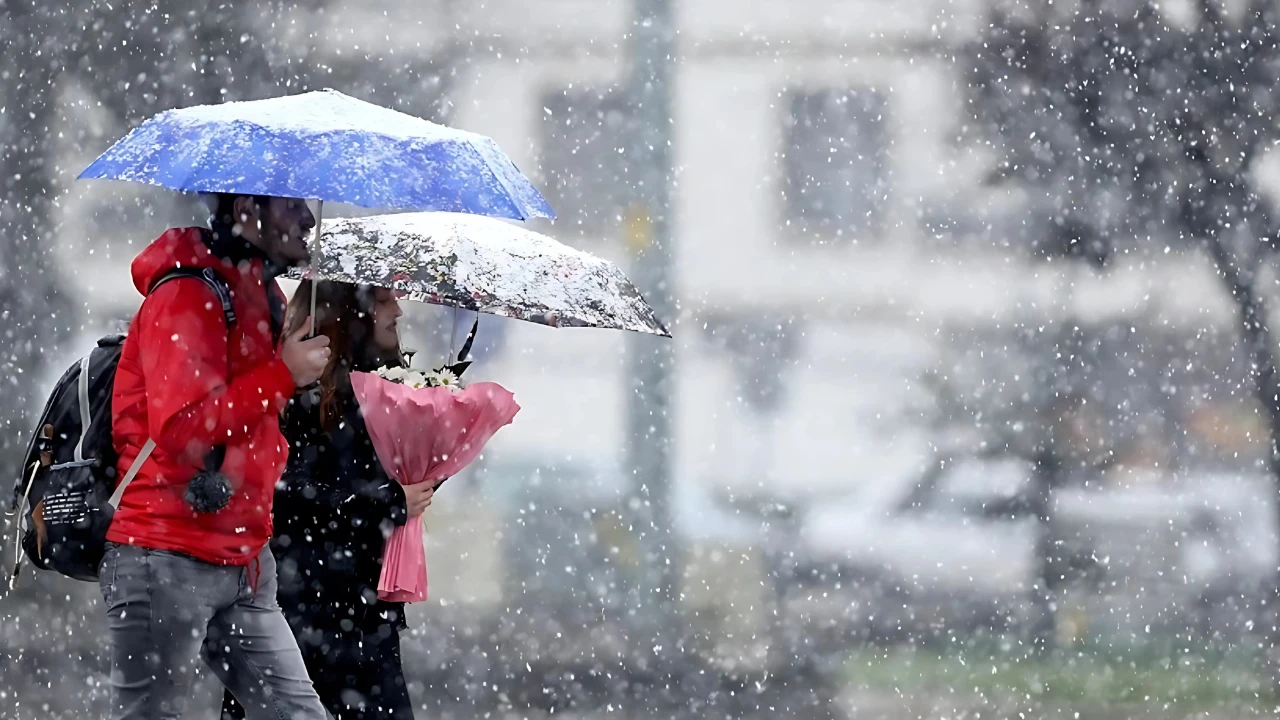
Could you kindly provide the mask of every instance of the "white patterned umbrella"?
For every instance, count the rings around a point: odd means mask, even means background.
[[[472,214],[425,212],[351,218],[327,222],[322,233],[323,255],[313,268],[292,269],[291,276],[378,286],[405,292],[409,299],[455,307],[557,327],[586,327],[609,328],[671,336],[638,291],[614,263],[569,247],[549,237],[505,221]]]

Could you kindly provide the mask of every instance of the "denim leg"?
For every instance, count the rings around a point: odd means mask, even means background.
[[[243,571],[252,579],[256,577],[256,583],[246,581],[237,601],[214,614],[204,646],[205,660],[243,707],[248,720],[326,720],[325,711],[309,677],[295,638],[276,601],[277,586],[275,561],[269,550],[264,549],[255,566]]]
[[[234,571],[204,563],[193,558],[126,545],[110,545],[100,568],[100,585],[107,608],[109,642],[111,646],[111,720],[143,720],[179,718],[185,710],[206,629],[218,605],[234,600],[239,586]]]

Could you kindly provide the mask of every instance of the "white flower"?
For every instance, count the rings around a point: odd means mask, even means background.
[[[429,376],[420,371],[410,369],[407,371],[406,376],[403,380],[404,384],[408,385],[416,389],[430,386]]]
[[[393,367],[388,367],[384,366],[377,369],[377,374],[387,380],[394,382],[404,382],[409,372],[406,368],[397,366]]]
[[[456,393],[461,391],[463,385],[458,375],[445,367],[427,372],[398,366],[394,367],[384,367],[377,368],[376,374],[388,381],[418,389],[426,387],[445,387]]]
[[[426,377],[429,386],[435,386],[446,387],[452,392],[460,392],[462,388],[460,378],[453,372],[446,368],[439,368]]]

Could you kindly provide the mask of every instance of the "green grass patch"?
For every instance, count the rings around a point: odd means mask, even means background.
[[[945,693],[995,703],[1045,703],[1065,706],[1168,705],[1190,709],[1230,706],[1245,708],[1276,708],[1276,699],[1257,671],[1257,660],[1242,653],[1161,655],[1152,653],[1109,654],[1097,651],[1062,651],[1043,659],[990,650],[961,650],[940,652],[932,649],[869,649],[856,653],[847,664],[848,678],[854,687],[871,690],[893,690],[904,694]]]

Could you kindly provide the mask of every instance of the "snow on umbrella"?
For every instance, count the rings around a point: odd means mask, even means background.
[[[612,263],[567,246],[545,235],[496,219],[456,213],[408,213],[336,220],[326,225],[322,236],[327,252],[313,270],[294,269],[293,277],[375,285],[405,292],[409,299],[461,308],[558,327],[589,327],[618,329],[670,336],[631,281]]]
[[[450,128],[352,98],[332,89],[270,99],[197,106],[163,112],[138,126],[80,173],[80,179],[113,179],[145,183],[188,192],[258,195],[320,200],[311,261],[321,258],[323,201],[337,201],[364,207],[461,212],[524,220],[533,217],[555,217],[545,199],[489,137]]]
[[[327,90],[270,99],[190,107],[163,112],[134,129],[82,172],[80,178],[114,179],[157,185],[180,191],[275,196],[340,202],[374,208],[463,212],[515,219],[555,216],[545,199],[490,138],[440,125]]]

